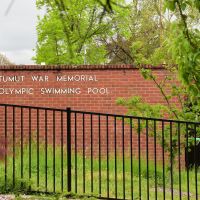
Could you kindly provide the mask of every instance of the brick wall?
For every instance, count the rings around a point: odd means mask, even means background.
[[[76,110],[101,112],[108,113],[124,114],[127,112],[123,107],[116,105],[115,101],[119,97],[123,97],[127,98],[134,95],[141,96],[145,101],[153,104],[158,103],[166,104],[158,89],[152,81],[144,80],[138,69],[130,65],[117,65],[113,66],[109,65],[107,66],[0,66],[0,103],[36,106],[58,108],[63,108],[70,107]],[[160,81],[164,79],[168,72],[162,67],[151,67],[151,68]],[[58,92],[60,88],[65,89],[65,92],[71,89],[78,89],[76,94],[49,94],[44,93],[50,90],[55,92],[55,88]],[[125,127],[125,147],[130,151],[130,129],[127,124]],[[110,140],[110,149],[114,150],[114,143],[112,138],[114,137],[113,128],[113,121],[109,124]],[[90,126],[90,122],[88,121],[86,136],[86,145],[89,152],[90,150]],[[134,154],[137,154],[138,150],[138,137],[137,133],[133,133],[133,144]],[[105,122],[102,130],[102,151],[106,151],[106,139]],[[154,154],[154,147],[153,138],[149,138],[149,153],[152,158]],[[141,135],[141,146],[143,154],[145,154],[146,149],[146,139],[144,134]],[[94,144],[97,154],[98,152],[98,131],[94,129]],[[121,139],[120,126],[119,124],[117,140],[119,151],[121,151],[122,144]],[[78,144],[81,151],[82,137],[82,131],[80,127],[77,134],[78,140]],[[27,122],[24,123],[25,128],[24,135],[26,135],[28,141],[28,114],[25,114]],[[59,144],[60,140],[60,130],[58,126],[56,133],[56,143]],[[4,112],[1,108],[1,126],[4,126]],[[20,88],[27,91],[35,94],[20,94]],[[158,157],[161,156],[161,147],[157,144],[157,151]],[[36,129],[36,120],[34,118],[32,128],[33,133]],[[44,125],[40,132],[40,137],[44,139]],[[33,81],[32,77],[40,77],[40,81]],[[18,127],[19,142],[20,144],[20,125]],[[13,78],[14,75],[17,80],[14,82],[8,79]],[[10,124],[10,133],[12,136],[12,122]],[[49,127],[50,134],[49,138],[52,138],[52,131]],[[40,116],[41,124],[43,123],[44,117]],[[52,117],[48,126],[52,127]],[[3,129],[1,129],[1,136],[5,135]],[[59,127],[59,115],[56,123]],[[19,118],[20,114],[20,111],[15,115]],[[12,113],[9,119],[12,121]],[[78,126],[81,127],[81,121]],[[72,139],[74,142],[74,134]],[[14,89],[18,89],[16,90],[13,94]]]
[[[146,102],[153,103],[165,103],[159,91],[152,81],[145,81],[141,75],[139,70],[130,65],[122,65],[118,66],[61,66],[63,67],[55,66],[0,66],[0,76],[24,76],[24,82],[4,82],[0,81],[0,88],[34,88],[34,95],[1,94],[5,91],[0,90],[0,103],[8,103],[24,105],[30,105],[63,108],[70,107],[74,109],[90,111],[96,111],[116,113],[124,114],[125,110],[121,107],[117,106],[115,102],[118,97],[129,97],[133,95],[138,95],[143,97]],[[53,94],[49,94],[42,95],[40,89],[43,88],[81,88],[81,94],[69,94],[63,95]],[[60,77],[65,75],[68,76],[85,75],[89,78],[96,78],[96,81],[88,80],[90,81],[56,81],[56,76]],[[156,67],[152,69],[161,81],[164,78],[167,72],[163,67]],[[92,92],[88,94],[88,88],[106,88],[108,93],[104,94],[93,94]],[[48,76],[48,82],[43,81],[33,82],[30,76]],[[97,90],[93,90],[95,93]],[[103,89],[100,91],[103,92]]]

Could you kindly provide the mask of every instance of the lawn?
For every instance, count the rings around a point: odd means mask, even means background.
[[[5,189],[5,176],[4,159],[0,164],[0,189],[1,193],[30,193],[30,190],[44,192],[54,192],[55,188],[55,194],[62,195],[67,194],[67,161],[65,150],[63,154],[63,174],[62,171],[62,164],[60,147],[56,147],[55,152],[55,161],[53,158],[53,148],[48,146],[47,162],[48,164],[46,172],[45,163],[45,155],[44,146],[40,144],[39,157],[39,173],[38,175],[37,156],[37,148],[36,144],[32,144],[31,161],[31,178],[29,181],[29,147],[24,145],[23,152],[23,180],[21,177],[21,152],[20,148],[16,148],[15,165],[15,186],[13,189],[13,162],[12,151],[8,157],[7,172],[7,186]],[[111,152],[109,160],[109,184],[107,184],[107,178],[108,174],[107,167],[108,163],[105,157],[101,159],[101,197],[107,197],[107,189],[109,186],[109,196],[114,198],[116,194],[118,198],[123,198],[123,191],[125,191],[125,196],[127,199],[131,199],[131,165],[130,158],[126,157],[124,161],[125,164],[123,169],[123,161],[119,155],[117,158],[117,176],[115,173],[115,160],[113,155]],[[83,158],[80,153],[77,156],[77,170],[75,170],[75,157],[73,153],[72,158],[72,194],[86,197],[91,195],[98,196],[99,192],[99,158],[95,157],[92,161],[90,156],[86,156],[83,163]],[[147,179],[147,164],[144,157],[141,161],[141,191],[142,195],[141,199],[147,199],[147,180],[149,180],[149,199],[155,199],[155,169],[153,161],[149,161],[149,179]],[[138,200],[139,194],[139,177],[138,173],[139,169],[138,160],[133,157],[133,166],[132,170],[133,176],[132,182],[133,186],[133,198]],[[163,199],[163,171],[162,164],[157,163],[157,199]],[[190,199],[196,199],[195,174],[194,170],[189,170],[189,189]],[[167,165],[165,167],[165,188],[166,200],[171,199],[171,183],[170,176],[171,174]],[[173,176],[173,191],[174,199],[179,199],[179,173],[174,165]],[[183,169],[181,172],[181,184],[182,200],[188,199],[187,194],[187,172]],[[47,189],[45,186],[45,178],[47,174]],[[200,176],[198,170],[198,186],[200,182]],[[93,165],[93,173],[91,173],[91,160]],[[83,167],[85,164],[85,177],[84,175]],[[93,177],[93,186],[91,183],[91,177]],[[37,186],[39,176],[39,188]],[[123,178],[125,179],[125,183],[123,186]],[[115,183],[117,177],[117,186]],[[123,177],[123,170],[125,176]],[[55,173],[55,180],[53,177]],[[116,191],[116,185],[117,187],[117,194]],[[200,190],[198,192],[200,195]]]

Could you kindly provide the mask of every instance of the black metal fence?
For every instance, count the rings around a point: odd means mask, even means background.
[[[138,117],[90,112],[76,111],[69,108],[65,109],[59,109],[0,104],[0,192],[4,193],[16,191],[31,192],[41,192],[66,193],[93,196],[101,198],[112,199],[181,199],[193,199],[198,200],[200,192],[199,184],[200,178],[199,174],[200,158],[200,123],[160,119]]]

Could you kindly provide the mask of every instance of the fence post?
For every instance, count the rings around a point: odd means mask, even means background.
[[[70,192],[71,192],[71,108],[67,108],[67,191]]]

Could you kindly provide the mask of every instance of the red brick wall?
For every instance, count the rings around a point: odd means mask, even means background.
[[[49,107],[63,108],[70,107],[74,109],[90,111],[98,111],[124,114],[125,110],[121,107],[117,106],[115,102],[118,97],[129,97],[135,95],[142,96],[146,102],[153,103],[165,103],[159,91],[152,81],[145,81],[138,70],[129,65],[123,65],[121,66],[81,66],[77,67],[67,66],[60,67],[52,66],[14,66],[6,67],[0,66],[0,76],[25,76],[24,81],[19,83],[15,82],[7,82],[9,83],[0,82],[0,88],[34,88],[34,95],[4,95],[0,94],[0,103],[7,103],[25,105],[31,105]],[[81,88],[82,92],[81,94],[55,95],[40,95],[40,88]],[[89,75],[96,76],[97,81],[83,81],[75,82],[77,81],[60,82],[56,81],[56,76],[62,76],[65,75]],[[107,88],[109,94],[87,94],[87,88]],[[161,67],[152,69],[161,81],[164,78],[167,72]],[[49,82],[34,82],[30,79],[32,75],[38,76],[49,76]],[[0,93],[2,93],[1,89]]]
[[[0,88],[34,88],[34,95],[20,94],[2,94],[4,89],[0,89],[0,103],[36,106],[59,108],[63,108],[70,107],[75,110],[90,111],[108,113],[124,114],[127,112],[123,107],[116,105],[115,101],[119,97],[123,97],[127,98],[135,95],[140,96],[147,102],[154,104],[157,103],[165,103],[165,102],[158,89],[152,81],[144,80],[139,71],[139,70],[130,65],[122,65],[118,66],[40,66],[0,66],[0,76],[8,77],[15,76],[24,76],[24,80],[21,82],[6,82],[0,81]],[[81,94],[55,95],[57,94],[43,95],[41,93],[41,88],[81,88]],[[60,82],[56,81],[56,76],[63,76],[66,75],[84,75],[91,76],[98,81],[72,81]],[[162,67],[152,67],[153,72],[161,82],[168,72]],[[127,150],[130,150],[130,129],[127,124],[125,127],[125,146]],[[109,92],[105,94],[88,94],[88,88],[105,88]],[[114,143],[113,139],[114,135],[113,128],[113,119],[112,119],[109,126],[110,148],[114,150]],[[87,118],[86,133],[86,145],[89,152],[90,150],[90,123]],[[102,128],[102,151],[106,152],[106,142],[105,119],[101,119],[104,121],[104,128]],[[134,154],[137,154],[138,148],[138,135],[133,130],[133,144]],[[117,144],[120,152],[122,146],[120,121],[117,130]],[[98,137],[97,124],[94,130],[94,151],[98,152]],[[48,76],[48,81],[34,82],[32,81],[31,76]],[[142,153],[145,154],[146,148],[146,140],[145,135],[141,134],[141,143]],[[149,138],[149,152],[151,158],[154,154],[153,138]],[[82,130],[80,128],[77,134],[78,138],[78,144],[81,151],[82,137]],[[40,119],[43,126],[40,131],[40,137],[44,139],[44,116]],[[28,136],[28,114],[25,114],[27,120],[24,124],[25,128],[25,132],[24,134]],[[60,143],[60,129],[58,128],[56,132],[56,143]],[[157,146],[157,153],[160,158],[161,155],[161,150],[160,146]],[[33,119],[35,125],[32,125],[32,131],[36,130],[36,119]],[[19,139],[20,141],[20,126],[18,126],[18,131]],[[59,117],[58,115],[56,125],[60,123]],[[52,127],[52,117],[48,126]],[[52,138],[52,129],[50,135],[47,137]],[[3,129],[1,129],[1,135],[4,135]],[[20,117],[20,111],[19,109],[17,116]],[[2,118],[2,126],[4,125],[4,120]],[[2,110],[1,118],[4,116]],[[74,130],[72,140],[74,141]],[[12,123],[12,116],[9,117]],[[79,127],[81,127],[81,122],[79,122]],[[12,127],[10,127],[10,132],[12,132]]]

